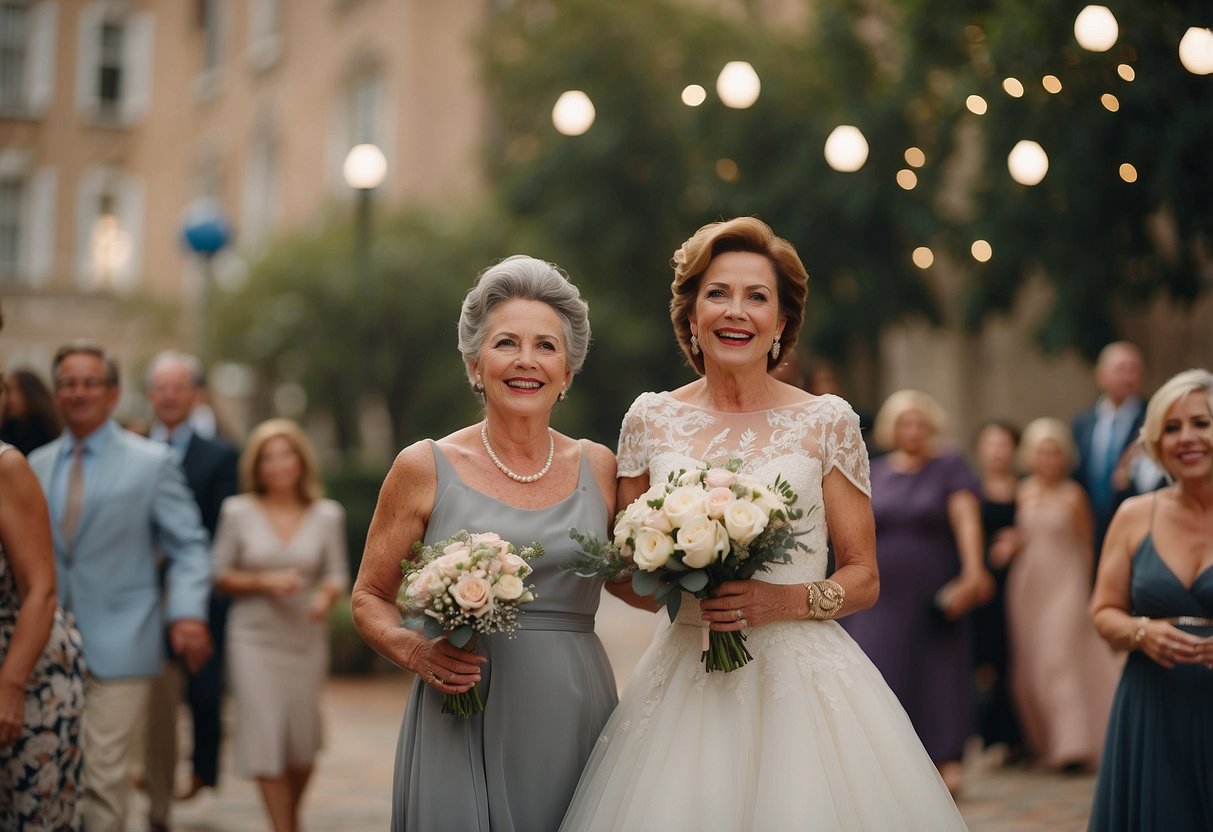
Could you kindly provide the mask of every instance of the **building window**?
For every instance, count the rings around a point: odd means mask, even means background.
[[[123,62],[125,33],[122,23],[107,21],[99,27],[99,59],[97,68],[98,98],[100,113],[105,118],[117,118],[120,114],[123,97]]]
[[[7,111],[22,111],[26,104],[26,74],[27,46],[29,34],[29,10],[27,5],[22,3],[0,3],[0,107]]]
[[[143,220],[143,189],[141,181],[133,175],[116,170],[103,168],[89,170],[81,179],[78,197],[77,282],[81,289],[127,292],[137,288],[141,271],[141,244]]]
[[[25,183],[19,179],[1,179],[0,184],[0,281],[7,283],[16,282],[19,276],[21,260],[22,216],[24,212],[25,192]]]
[[[77,59],[77,103],[81,113],[88,119],[110,126],[126,126],[137,122],[146,112],[150,104],[154,18],[152,13],[129,11],[125,4],[95,2],[82,6],[79,16],[79,43]]]

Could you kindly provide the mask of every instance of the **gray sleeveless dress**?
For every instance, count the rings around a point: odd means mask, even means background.
[[[414,684],[401,731],[395,767],[392,830],[398,832],[541,832],[558,829],[584,765],[617,701],[614,677],[606,654],[593,628],[602,582],[580,577],[562,568],[574,560],[578,549],[568,535],[571,527],[606,538],[608,510],[583,453],[576,491],[554,506],[537,510],[518,509],[468,487],[436,446],[431,442],[437,469],[437,494],[424,542],[443,540],[463,528],[470,532],[495,532],[520,547],[539,541],[546,553],[532,563],[537,600],[519,609],[519,629],[513,640],[503,635],[477,636],[477,650],[489,658],[481,672],[485,712],[468,720],[441,713],[443,694],[419,681]]]

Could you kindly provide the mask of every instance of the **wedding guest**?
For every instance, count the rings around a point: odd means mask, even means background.
[[[235,712],[234,762],[237,773],[255,779],[274,832],[298,832],[301,803],[321,741],[320,693],[328,670],[327,614],[349,583],[344,510],[339,503],[324,498],[313,446],[298,425],[287,419],[270,419],[254,428],[239,462],[242,493],[223,501],[213,547],[216,590],[233,598],[227,624],[228,678]]]
[[[1119,666],[1110,650],[1101,642],[1086,613],[1092,564],[1092,514],[1084,491],[1069,477],[1075,461],[1074,444],[1064,422],[1044,417],[1026,426],[1019,450],[1021,467],[1029,473],[1017,493],[1016,526],[1023,544],[1009,566],[1006,603],[1009,626],[1013,693],[1027,743],[1037,763],[1047,768],[1074,771],[1091,770],[1099,759]]]
[[[179,663],[170,659],[153,688],[147,733],[145,783],[149,798],[149,826],[154,831],[168,828],[177,759],[177,708],[183,694],[190,711],[192,736],[191,775],[179,799],[191,799],[201,788],[213,788],[217,784],[221,735],[221,706],[226,618],[230,599],[221,593],[212,593],[208,607],[208,624],[215,653],[194,673],[185,673]],[[155,356],[147,369],[147,394],[155,420],[150,427],[150,438],[166,443],[182,467],[191,493],[197,504],[209,539],[214,538],[221,502],[238,492],[237,451],[224,441],[199,436],[190,420],[202,381],[202,363],[194,356],[167,350]]]
[[[78,621],[87,672],[83,729],[85,753],[80,807],[86,832],[121,832],[125,830],[136,756],[153,679],[164,666],[166,627],[171,651],[181,656],[190,670],[198,668],[212,652],[205,617],[212,576],[206,534],[178,463],[165,447],[121,428],[110,418],[119,398],[118,366],[99,344],[77,340],[58,349],[52,367],[56,400],[67,427],[62,436],[31,454],[30,463],[47,497],[53,526],[59,601]],[[158,578],[157,562],[163,555],[168,561],[163,589]]]
[[[582,366],[590,343],[589,309],[565,274],[550,263],[516,254],[483,271],[464,300],[458,324],[458,344],[473,391],[484,403],[485,419],[439,439],[415,443],[399,453],[381,491],[353,595],[354,622],[367,642],[383,656],[416,674],[398,745],[393,792],[392,830],[493,829],[553,832],[560,823],[583,765],[616,701],[614,675],[593,626],[603,581],[581,578],[567,568],[579,554],[568,534],[572,527],[604,539],[614,515],[615,456],[601,445],[563,435],[550,427],[551,413]],[[402,580],[401,563],[414,541],[439,542],[462,530],[495,533],[521,547],[537,541],[545,550],[527,581],[537,586],[536,599],[519,612],[516,638],[495,634],[477,637],[475,651],[456,648],[444,637],[431,638],[402,626],[395,599]],[[487,693],[484,712],[466,719],[441,713],[444,695],[469,691],[479,681]]]
[[[870,607],[878,592],[874,531],[868,495],[868,462],[857,417],[846,402],[834,395],[815,396],[770,377],[769,371],[797,341],[806,306],[807,273],[794,247],[758,219],[743,217],[702,227],[674,253],[671,316],[676,338],[698,379],[670,392],[640,394],[624,418],[620,439],[618,503],[623,507],[679,469],[737,458],[743,472],[770,482],[778,475],[790,485],[806,515],[793,523],[808,551],[797,550],[754,579],[724,583],[711,599],[683,597],[674,623],[665,615],[591,757],[562,828],[568,830],[780,830],[814,828],[859,830],[964,829],[963,821],[899,703],[875,667],[834,619]],[[752,660],[734,671],[706,673],[702,654],[708,629],[744,633]],[[838,568],[826,577],[827,540],[833,542]]]
[[[76,830],[80,827],[77,806],[82,766],[80,733],[84,698],[84,675],[79,634],[57,607],[54,559],[49,512],[38,482],[20,451],[0,441],[0,797],[0,830]]]
[[[1072,430],[1078,453],[1075,477],[1087,493],[1093,512],[1096,562],[1099,556],[1108,524],[1118,505],[1130,494],[1147,492],[1162,485],[1161,472],[1147,456],[1140,453],[1136,441],[1144,418],[1145,406],[1141,396],[1144,363],[1141,351],[1136,345],[1126,341],[1108,343],[1101,351],[1096,362],[1095,378],[1101,394],[1097,401],[1073,417]]]
[[[1019,434],[1015,427],[1005,422],[991,421],[979,427],[974,443],[974,454],[980,482],[979,493],[986,565],[995,580],[995,592],[990,602],[975,609],[972,614],[975,677],[977,693],[978,729],[986,749],[999,749],[1005,761],[1014,761],[1020,754],[1021,735],[1010,691],[1005,594],[1008,560],[1021,545],[1015,526],[1015,500],[1019,477],[1014,467]]]
[[[4,384],[6,396],[0,419],[0,441],[10,444],[27,456],[34,450],[60,436],[62,425],[50,391],[38,375],[29,370],[15,369],[7,374]]]
[[[963,745],[972,731],[975,716],[970,639],[964,616],[991,598],[995,586],[984,564],[978,482],[960,454],[941,448],[937,439],[945,424],[944,410],[929,395],[915,390],[903,390],[890,395],[878,413],[873,433],[877,445],[890,451],[872,463],[872,507],[875,516],[882,595],[873,609],[850,618],[843,624],[876,664],[908,713],[932,760],[954,794],[960,789]]]
[[[1127,499],[1119,508],[1109,528],[1090,606],[1095,627],[1112,648],[1129,651],[1113,705],[1090,821],[1091,832],[1169,832],[1173,830],[1213,829],[1213,684],[1213,374],[1202,368],[1179,373],[1160,387],[1148,404],[1140,436],[1145,450],[1165,471],[1171,484],[1161,490]]]

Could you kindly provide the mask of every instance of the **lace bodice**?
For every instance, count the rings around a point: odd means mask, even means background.
[[[798,583],[825,578],[828,532],[822,500],[822,478],[836,468],[864,493],[870,495],[869,459],[860,433],[858,417],[846,402],[833,394],[817,397],[801,403],[750,413],[729,413],[713,411],[680,402],[667,393],[643,393],[636,399],[623,419],[618,454],[618,474],[624,478],[648,473],[652,483],[663,482],[671,471],[698,466],[702,462],[720,463],[732,458],[742,459],[742,471],[768,482],[781,475],[798,495],[797,506],[806,513],[797,524],[804,533],[799,539],[812,551],[796,551],[788,564],[777,564],[756,577],[775,583]]]

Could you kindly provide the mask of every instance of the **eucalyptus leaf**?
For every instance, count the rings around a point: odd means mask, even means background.
[[[422,620],[421,628],[424,634],[428,638],[436,638],[442,635],[444,631],[440,623],[431,617],[425,615]]]
[[[675,620],[681,605],[683,594],[680,592],[672,592],[666,598],[665,603],[671,622]]]
[[[688,591],[694,593],[700,592],[706,588],[709,579],[705,570],[695,570],[680,576],[679,583]]]
[[[469,643],[474,635],[474,631],[471,625],[464,625],[451,631],[447,638],[451,644],[462,649]]]
[[[645,596],[652,595],[658,587],[659,581],[657,574],[654,572],[649,572],[638,570],[632,575],[632,585],[633,589],[638,595]]]

